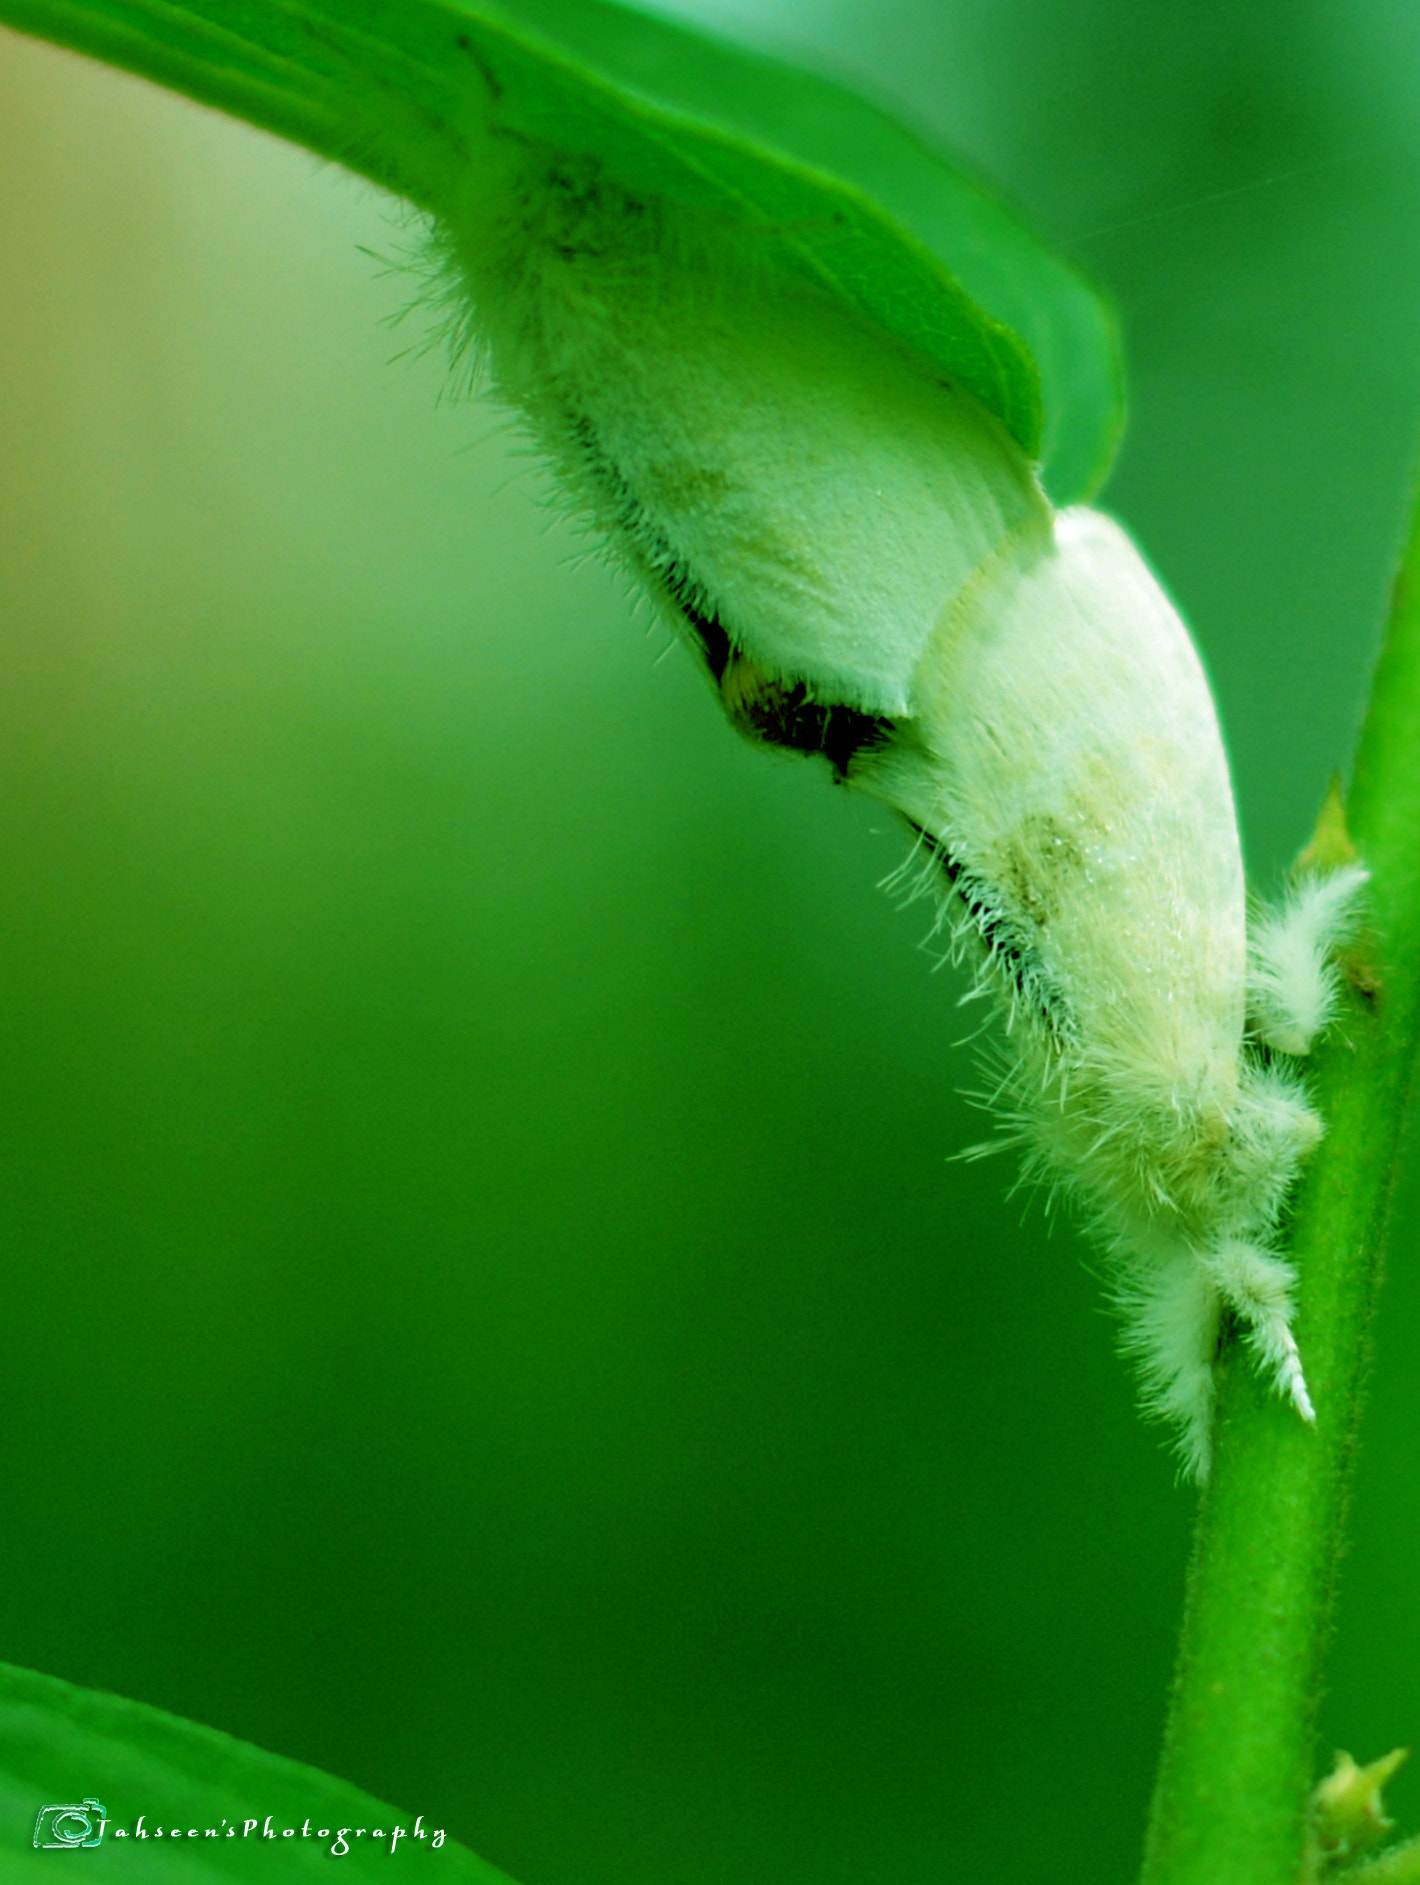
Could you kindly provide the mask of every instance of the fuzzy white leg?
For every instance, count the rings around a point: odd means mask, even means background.
[[[1303,1420],[1313,1424],[1316,1415],[1305,1380],[1301,1359],[1291,1327],[1295,1271],[1288,1263],[1240,1239],[1229,1238],[1204,1260],[1206,1269],[1222,1298],[1246,1325],[1248,1343],[1270,1373],[1279,1392],[1290,1401]]]
[[[1146,1268],[1136,1269],[1119,1295],[1126,1324],[1123,1346],[1139,1368],[1146,1408],[1175,1426],[1184,1475],[1201,1485],[1210,1470],[1214,1395],[1213,1363],[1218,1344],[1221,1298],[1212,1278],[1192,1251],[1180,1245]]]
[[[1323,875],[1307,875],[1291,887],[1281,908],[1265,912],[1250,925],[1248,1010],[1253,1032],[1269,1046],[1290,1055],[1305,1055],[1333,1015],[1339,980],[1331,954],[1351,929],[1368,872],[1357,864]]]

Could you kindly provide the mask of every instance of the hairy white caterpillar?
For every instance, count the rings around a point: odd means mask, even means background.
[[[475,337],[497,392],[523,415],[574,506],[596,525],[698,651],[734,724],[758,740],[827,757],[835,775],[901,811],[917,834],[914,861],[978,982],[1004,1014],[995,1102],[1030,1171],[1076,1195],[1113,1260],[1116,1295],[1148,1408],[1172,1422],[1187,1471],[1208,1472],[1214,1360],[1227,1316],[1303,1419],[1313,1414],[1291,1326],[1293,1272],[1274,1247],[1279,1215],[1299,1166],[1323,1128],[1291,1066],[1327,1021],[1335,991],[1329,951],[1348,923],[1364,874],[1358,867],[1305,881],[1248,936],[1242,864],[1229,773],[1209,688],[1184,624],[1119,526],[1085,509],[1053,513],[1021,451],[976,400],[811,283],[746,253],[746,239],[693,210],[620,189],[596,163],[498,128],[440,239],[461,338]]]

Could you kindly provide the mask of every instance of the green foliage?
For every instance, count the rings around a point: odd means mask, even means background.
[[[16,24],[108,58],[293,137],[436,209],[462,112],[493,98],[508,124],[570,132],[636,179],[750,216],[778,232],[793,263],[834,284],[871,315],[973,380],[1023,438],[1033,435],[1036,396],[1023,347],[1001,324],[1029,342],[1043,386],[1045,457],[1057,498],[1085,489],[1101,466],[1116,423],[1113,364],[1098,306],[1033,245],[1013,248],[1015,226],[989,201],[875,114],[833,90],[681,32],[590,5],[510,19],[416,6],[319,14],[313,8],[41,5],[32,0],[0,0],[0,12]],[[1346,1464],[1370,1269],[1323,1263],[1308,1273],[1348,1294],[1322,1371],[1340,1413],[1321,1463],[1327,1481],[1307,1481],[1306,1440],[1269,1401],[1229,1411],[1264,1447],[1235,1473],[1234,1517],[1222,1529],[1241,1588],[1255,1587],[1258,1566],[1297,1571],[1312,1607],[1268,1596],[1270,1614],[1298,1622],[1279,1684],[1255,1701],[1286,1704],[1286,1760],[1279,1765],[1225,1688],[1219,1713],[1246,1726],[1250,1760],[1262,1747],[1273,1796],[1266,1833],[1274,1854],[1293,1838],[1330,1581],[1339,1472]],[[1390,1161],[1405,1067],[1391,1063],[1384,1134],[1372,1118],[1332,1133],[1339,1162],[1318,1169],[1314,1193],[1365,1217],[1369,1240]],[[1374,774],[1356,820],[1369,860],[1384,865],[1376,909],[1382,927],[1415,902],[1402,867],[1414,808]],[[1236,1798],[1247,1816],[1257,1797],[1213,1719],[1206,1724],[1207,1763],[1195,1776],[1209,1803]],[[1240,1668],[1256,1646],[1246,1618],[1223,1599],[1232,1635],[1217,1656],[1190,1664],[1194,1694],[1210,1699],[1221,1668]],[[1277,1481],[1291,1543],[1253,1494],[1276,1443],[1301,1477]],[[1305,1345],[1339,1308],[1310,1291],[1303,1303]],[[1402,771],[1415,715],[1402,710],[1392,748]],[[1303,1534],[1319,1548],[1297,1565],[1287,1554]],[[1292,1494],[1321,1491],[1324,1516]],[[1346,1148],[1365,1153],[1360,1188]],[[1343,1081],[1328,1093],[1328,1107],[1344,1105]],[[1332,1254],[1350,1250],[1332,1223]],[[95,1778],[66,1768],[84,1791]],[[1184,1804],[1197,1826],[1198,1791]],[[1223,1816],[1211,1836],[1233,1838]],[[1310,1206],[1302,1226],[1326,1223]],[[1199,1876],[1222,1876],[1206,1859]],[[1349,1042],[1331,1056],[1340,1069]]]
[[[1087,496],[1104,479],[1121,421],[1120,373],[1111,319],[1099,296],[961,168],[852,94],[807,74],[599,0],[526,0],[500,7],[419,0],[301,0],[299,5],[227,0],[0,0],[0,20],[122,65],[303,143],[436,212],[465,152],[469,120],[491,111],[495,126],[595,156],[625,188],[690,203],[753,231],[767,247],[971,388],[1034,459],[1057,503]]]
[[[281,1877],[326,1876],[341,1829],[348,1829],[337,1858],[358,1877],[397,1856],[437,1857],[438,1876],[454,1885],[510,1885],[507,1876],[448,1839],[430,1845],[437,1828],[423,1827],[424,1840],[414,1839],[415,1818],[317,1770],[158,1710],[7,1665],[0,1665],[0,1822],[13,1838],[44,1805],[98,1800],[111,1823],[81,1863],[97,1877],[138,1877],[181,1885],[218,1885],[218,1881],[270,1878],[277,1857]],[[56,1861],[52,1849],[7,1852],[3,1876],[41,1877]],[[394,1840],[394,1827],[403,1827],[406,1838]]]

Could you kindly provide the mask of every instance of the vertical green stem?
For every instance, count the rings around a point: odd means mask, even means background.
[[[1146,1846],[1143,1885],[1293,1885],[1302,1861],[1307,1797],[1313,1777],[1315,1722],[1387,1215],[1420,1034],[1420,513],[1418,509],[1395,588],[1387,634],[1359,744],[1347,813],[1352,838],[1373,875],[1365,936],[1352,957],[1349,994],[1339,1023],[1317,1060],[1317,1095],[1329,1130],[1297,1201],[1291,1246],[1301,1277],[1297,1334],[1318,1414],[1314,1431],[1260,1386],[1256,1371],[1235,1343],[1223,1363],[1215,1470],[1201,1504],[1188,1580],[1180,1652]]]

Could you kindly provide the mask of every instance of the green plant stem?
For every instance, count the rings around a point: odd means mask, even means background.
[[[1418,509],[1392,597],[1389,624],[1357,753],[1347,813],[1351,837],[1373,874],[1365,934],[1352,954],[1345,1011],[1317,1062],[1316,1093],[1329,1130],[1296,1203],[1291,1244],[1301,1278],[1297,1335],[1317,1409],[1316,1427],[1308,1429],[1265,1387],[1236,1341],[1223,1361],[1215,1471],[1201,1503],[1188,1579],[1180,1652],[1146,1845],[1143,1885],[1293,1885],[1302,1862],[1307,1798],[1313,1778],[1315,1724],[1386,1224],[1420,1037],[1420,513]]]

